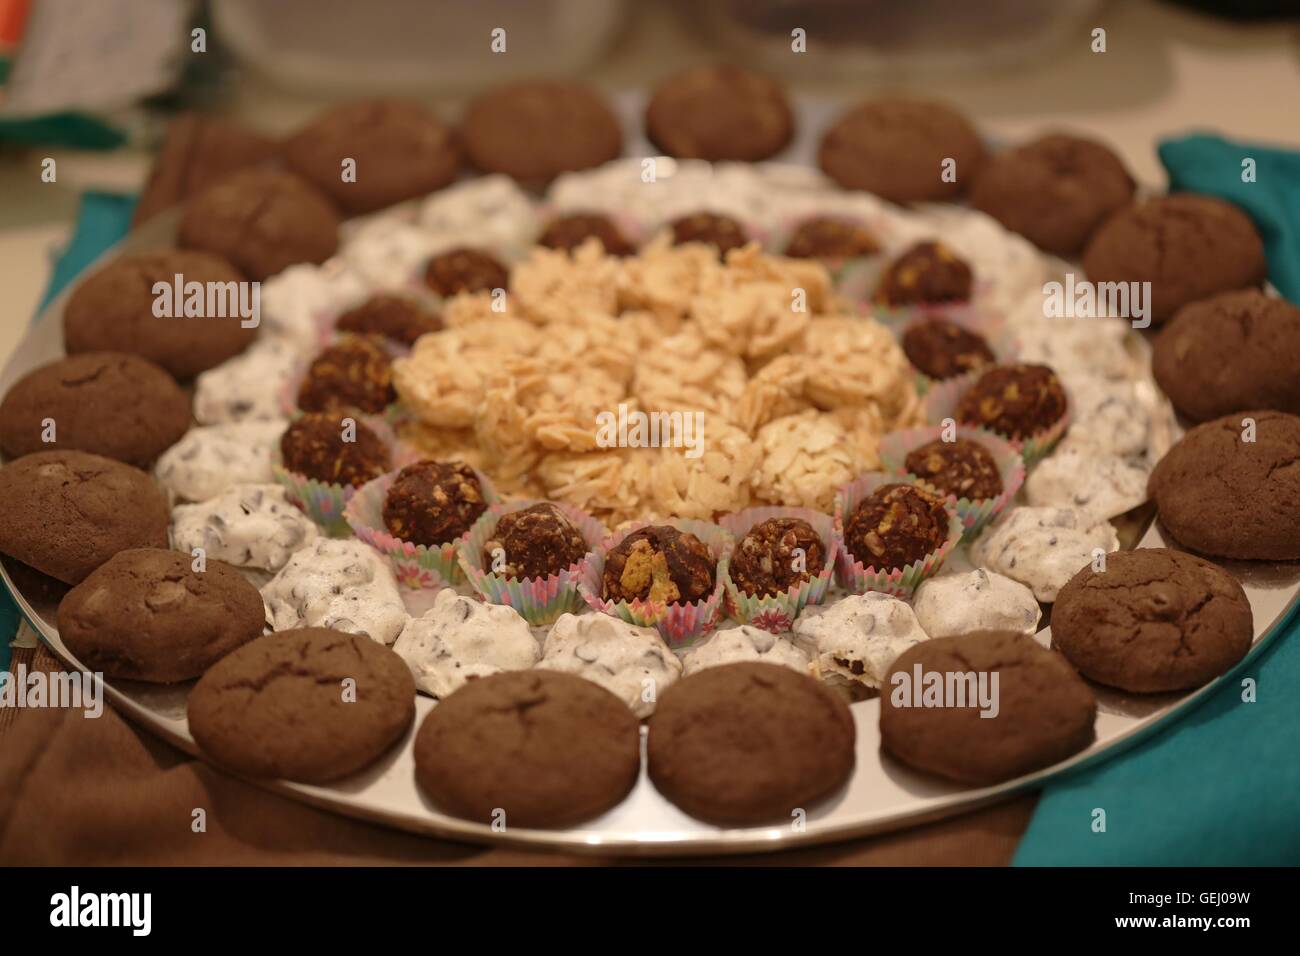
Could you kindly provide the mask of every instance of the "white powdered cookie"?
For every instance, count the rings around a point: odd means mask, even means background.
[[[216,496],[237,483],[273,483],[272,454],[287,425],[285,420],[233,422],[193,428],[178,442],[160,456],[155,467],[156,478],[179,499],[196,502],[205,501]]]
[[[275,631],[304,627],[324,627],[367,636],[382,644],[392,644],[409,618],[390,567],[378,553],[360,541],[318,538],[314,544],[295,553],[276,576],[261,589]]]
[[[261,286],[261,331],[258,339],[272,337],[286,339],[305,359],[312,356],[322,347],[322,336],[329,326],[329,320],[360,303],[369,293],[368,283],[339,261],[333,260],[322,265],[296,264],[263,282]]]
[[[1071,445],[1060,448],[1031,471],[1025,485],[1026,500],[1031,506],[1079,507],[1101,518],[1113,518],[1145,502],[1148,471],[1117,457],[1106,455],[1086,446]]]
[[[979,565],[1005,575],[1030,587],[1038,601],[1053,602],[1061,588],[1082,568],[1092,562],[1095,549],[1107,553],[1118,549],[1119,543],[1115,527],[1081,508],[1017,507],[984,532],[971,551],[972,560]]]
[[[555,622],[543,645],[542,657],[536,667],[571,673],[602,685],[628,704],[638,717],[648,717],[654,710],[658,695],[681,676],[682,664],[668,647],[655,629],[635,626],[607,614],[592,613],[580,615],[564,614]]]
[[[980,569],[961,574],[948,574],[928,579],[921,584],[913,598],[913,610],[920,625],[931,639],[985,631],[1016,631],[1033,636],[1041,617],[1041,609],[1031,590],[1026,586],[1003,575]]]
[[[291,379],[301,367],[304,357],[290,339],[262,335],[243,352],[214,368],[201,373],[196,380],[193,414],[200,425],[210,425],[228,422],[284,419],[282,396]]]
[[[533,201],[507,176],[496,174],[470,179],[434,193],[423,202],[417,215],[418,223],[441,248],[455,244],[481,247],[499,252],[527,246],[539,231]]]
[[[316,540],[319,533],[313,521],[288,501],[285,489],[278,484],[238,484],[228,488],[219,495],[202,503],[177,505],[172,512],[172,545],[177,550],[191,552],[196,548],[202,548],[207,558],[219,560],[238,567],[279,571],[293,554]]]
[[[744,661],[755,661],[783,665],[804,673],[810,672],[810,656],[787,638],[747,624],[736,627],[719,630],[705,642],[689,650],[682,658],[684,677],[709,667]]]
[[[814,664],[818,676],[829,682],[856,682],[872,688],[879,688],[894,660],[907,649],[927,638],[910,606],[900,599],[878,592],[847,596],[829,606],[807,608],[794,624],[795,637],[811,644],[815,655]]]
[[[461,595],[449,588],[439,591],[432,607],[419,617],[408,620],[392,649],[407,662],[418,689],[440,698],[446,697],[470,680],[504,671],[530,669],[541,656],[541,648],[525,620],[511,607],[487,603]]]

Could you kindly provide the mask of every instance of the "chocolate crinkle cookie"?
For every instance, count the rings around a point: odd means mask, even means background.
[[[1012,364],[995,367],[987,371],[961,397],[955,410],[958,422],[980,426],[1014,439],[1025,439],[1055,424],[1066,414],[1068,402],[1064,388],[1056,374],[1047,366],[1032,364]]]
[[[912,324],[904,331],[901,342],[904,353],[916,369],[933,379],[942,380],[954,377],[995,363],[996,359],[988,343],[982,336],[955,323],[944,319],[928,319]]]
[[[908,471],[945,493],[972,500],[981,500],[994,497],[1002,493],[1003,485],[996,462],[984,446],[969,439],[957,438],[953,441],[934,440],[913,450],[905,457],[905,466]]]
[[[281,438],[280,447],[283,466],[290,471],[321,482],[358,486],[378,477],[391,468],[391,452],[385,442],[365,423],[336,412],[308,413],[291,422]]]
[[[406,296],[394,294],[378,294],[340,315],[335,326],[339,331],[381,336],[400,345],[411,346],[421,335],[442,330],[442,321],[436,313],[427,310],[414,300]]]
[[[922,241],[910,247],[891,262],[882,275],[874,297],[876,302],[890,307],[968,301],[971,296],[973,276],[970,266],[940,241]]]
[[[443,298],[466,292],[491,291],[508,286],[509,274],[507,267],[492,255],[484,251],[468,247],[457,247],[433,256],[426,266],[424,277],[426,285]]]
[[[461,538],[488,507],[478,477],[472,468],[461,462],[443,462],[423,460],[406,466],[397,474],[386,494],[383,509],[384,524],[391,533],[402,540],[432,548]]]
[[[715,587],[715,560],[708,548],[697,536],[670,526],[651,526],[632,532],[608,553],[602,577],[604,597],[611,601],[649,601],[657,603],[690,603],[706,599]]]
[[[669,224],[672,231],[674,244],[680,245],[692,242],[698,242],[712,245],[717,248],[720,259],[730,250],[742,247],[748,242],[748,236],[743,226],[733,218],[718,214],[706,212],[698,212],[675,219]]]
[[[901,483],[881,485],[858,503],[845,525],[844,540],[850,554],[865,566],[883,570],[908,567],[942,546],[949,533],[949,514],[941,498],[918,486]]]
[[[849,219],[832,216],[817,216],[804,221],[794,231],[789,240],[784,255],[795,258],[814,258],[834,262],[871,255],[879,252],[880,246],[872,234],[863,226]]]
[[[549,221],[536,242],[541,246],[568,251],[574,250],[591,238],[597,239],[609,255],[622,257],[634,254],[637,249],[626,237],[615,222],[603,213],[578,212],[559,216]]]
[[[762,74],[731,65],[706,65],[686,69],[664,80],[655,88],[646,111],[646,134],[653,144],[669,156],[719,161],[754,162],[767,159],[784,149],[794,134],[794,115],[781,86]]]
[[[397,399],[392,380],[392,360],[376,336],[350,335],[324,349],[312,362],[298,392],[297,403],[300,409],[310,412],[338,411],[351,408],[370,413],[381,412]]]
[[[579,563],[588,551],[587,543],[580,532],[554,504],[543,502],[501,516],[491,537],[483,546],[483,565],[506,578],[538,579],[559,573]],[[498,571],[498,555],[504,564]]]
[[[823,569],[826,561],[825,549],[819,535],[807,521],[799,518],[773,517],[754,525],[740,541],[732,556],[729,571],[733,581],[742,592],[754,596],[780,594],[808,580]]]

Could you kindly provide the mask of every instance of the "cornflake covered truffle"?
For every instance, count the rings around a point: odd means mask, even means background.
[[[886,268],[875,294],[875,301],[888,306],[900,306],[958,301],[965,301],[970,298],[973,278],[971,268],[943,243],[935,241],[924,241],[914,245],[905,251]]]
[[[604,597],[611,601],[647,600],[658,603],[690,603],[706,599],[715,587],[715,561],[708,548],[697,536],[670,526],[650,526],[631,533],[607,554],[603,575]]]
[[[423,334],[439,331],[442,327],[441,319],[434,313],[426,310],[417,302],[405,296],[392,294],[378,294],[339,316],[335,327],[340,331],[378,335],[402,345],[412,345]]]
[[[804,221],[792,234],[785,251],[786,256],[797,258],[813,258],[834,261],[871,255],[879,251],[880,247],[872,235],[866,228],[851,220],[830,216],[817,216]]]
[[[1003,486],[996,462],[984,446],[970,439],[958,438],[951,442],[935,440],[913,450],[905,457],[905,466],[909,472],[923,479],[946,494],[973,500],[992,498],[1002,493]]]
[[[947,379],[995,363],[996,359],[986,340],[978,334],[950,321],[939,319],[928,319],[909,326],[903,334],[901,343],[904,353],[915,368],[933,379]]]
[[[483,564],[507,578],[540,579],[561,572],[580,562],[588,550],[585,539],[564,514],[553,504],[545,502],[501,515],[491,538],[483,545]],[[495,566],[498,550],[505,564],[499,571]]]
[[[397,475],[388,489],[383,508],[383,517],[386,528],[395,536],[403,540],[429,547],[436,547],[460,538],[486,510],[487,504],[475,472],[465,463],[423,460],[404,467]]]
[[[304,415],[290,423],[280,441],[282,462],[286,469],[321,482],[358,486],[376,478],[391,467],[390,450],[382,439],[363,422],[353,420],[349,423],[345,414],[323,412]]]
[[[370,413],[380,412],[397,399],[392,380],[392,365],[390,357],[374,336],[349,336],[324,349],[312,362],[299,388],[297,403],[302,410],[310,412],[336,411],[351,408]]]
[[[749,241],[743,226],[733,218],[713,213],[699,212],[678,218],[670,223],[674,245],[680,245],[692,242],[709,244],[716,247],[720,258],[724,257],[728,251],[742,247]]]
[[[608,255],[623,257],[632,254],[637,250],[608,216],[600,213],[585,213],[579,212],[556,217],[549,222],[538,239],[538,245],[560,250],[571,251],[579,247],[589,238],[597,238]]]
[[[773,517],[753,526],[736,547],[730,565],[730,575],[742,592],[754,596],[784,593],[791,587],[802,583],[823,569],[826,557],[822,541],[811,525],[801,518]]]
[[[449,297],[464,292],[491,291],[498,288],[506,288],[509,280],[508,268],[492,255],[481,250],[467,247],[457,247],[433,256],[427,264],[424,277],[427,285],[440,296]]]
[[[949,517],[942,499],[923,489],[910,484],[893,483],[880,486],[858,504],[846,524],[844,536],[846,546],[853,557],[865,566],[883,570],[907,567],[939,548],[948,537]]]
[[[1014,439],[1023,439],[1056,424],[1067,412],[1067,397],[1061,382],[1048,366],[1028,364],[1014,364],[991,368],[960,398],[956,410],[956,417],[961,423],[978,425]]]

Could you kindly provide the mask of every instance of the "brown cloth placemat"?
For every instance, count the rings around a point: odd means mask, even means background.
[[[477,846],[412,835],[315,809],[227,776],[137,728],[106,706],[102,717],[87,720],[80,712],[60,709],[0,709],[0,865],[397,865],[420,864],[475,866],[572,865],[649,862]],[[990,808],[905,831],[834,845],[771,854],[695,859],[694,863],[743,865],[1007,865],[1033,812],[1036,795],[1026,795]],[[12,667],[24,663],[29,671],[62,669],[44,646],[34,650],[14,650]],[[206,833],[193,833],[191,825],[195,808],[206,810]]]

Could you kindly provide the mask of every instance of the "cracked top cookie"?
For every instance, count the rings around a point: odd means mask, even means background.
[[[767,159],[784,149],[794,135],[793,113],[780,84],[761,74],[731,65],[705,65],[684,70],[662,81],[655,89],[646,110],[646,135],[653,144],[669,156],[717,161],[730,160],[752,162]]]
[[[1240,584],[1220,567],[1196,556],[1170,549],[1143,549],[1107,554],[1105,572],[1085,567],[1061,589],[1052,613],[1052,645],[1063,653],[1084,676],[1108,685],[1139,693],[1178,691],[1199,687],[1230,669],[1249,650],[1253,637],[1252,609]]]

